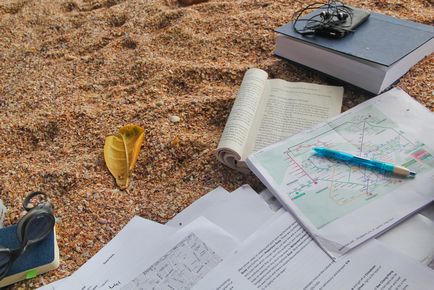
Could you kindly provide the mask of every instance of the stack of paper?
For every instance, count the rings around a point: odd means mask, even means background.
[[[288,212],[283,209],[268,190],[258,194],[246,184],[230,194],[222,188],[218,188],[205,195],[164,225],[135,216],[118,234],[115,238],[71,276],[41,288],[54,290],[65,289],[274,289],[347,289],[359,287],[364,284],[367,289],[396,285],[395,289],[428,289],[434,282],[434,272],[420,262],[429,264],[434,256],[433,237],[426,232],[433,232],[434,222],[422,215],[399,226],[389,233],[395,236],[372,241],[336,261],[325,254]],[[418,261],[400,253],[413,254]],[[420,242],[414,250],[413,238]]]
[[[388,230],[434,200],[434,135],[429,133],[434,132],[434,114],[401,90],[393,89],[353,108],[338,116],[250,155],[247,160],[248,165],[267,187],[298,220],[324,250],[332,257],[339,257],[367,241]],[[379,160],[403,166],[417,173],[416,178],[404,178],[393,176],[355,164],[322,157],[315,154],[313,147],[325,147],[373,160]]]
[[[148,285],[141,287],[147,290],[147,286],[155,283],[166,289],[163,285],[172,285],[174,289],[189,288],[226,257],[243,240],[255,231],[260,225],[268,220],[274,213],[266,203],[248,186],[243,186],[231,194],[222,188],[216,189],[194,203],[176,216],[166,226],[135,216],[120,232],[115,238],[71,276],[46,286],[42,289],[113,289],[117,288],[134,289],[134,285]]]
[[[434,272],[416,261],[395,252],[377,240],[373,240],[342,258],[334,262],[325,252],[320,249],[294,219],[286,212],[280,212],[247,240],[203,279],[197,283],[193,289],[353,289],[431,289],[434,281]]]

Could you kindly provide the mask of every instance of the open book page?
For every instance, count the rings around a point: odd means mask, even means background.
[[[246,73],[221,138],[217,151],[217,158],[223,163],[232,168],[247,172],[245,161],[246,157],[253,152],[279,141],[297,132],[321,122],[340,113],[343,95],[343,88],[339,87],[297,82],[293,83],[278,79],[267,80],[268,75],[265,71],[258,69],[250,69]]]
[[[337,115],[341,112],[342,101],[343,97],[343,87],[321,85],[298,82],[295,83],[277,79],[268,80],[267,91],[264,95],[263,102],[258,113],[261,117],[252,130],[255,134],[253,133],[251,145],[253,150],[245,150],[243,159],[249,154],[281,140],[306,128],[310,127]]]
[[[238,94],[235,100],[234,104],[223,132],[217,149],[217,158],[223,163],[232,168],[238,169],[244,165],[238,164],[244,151],[251,132],[251,127],[254,122],[256,115],[268,76],[268,75],[265,71],[258,69],[249,69],[246,73],[243,80]]]

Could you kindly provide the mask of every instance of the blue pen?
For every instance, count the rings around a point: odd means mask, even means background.
[[[318,155],[343,161],[352,163],[356,165],[364,166],[369,168],[383,172],[392,174],[403,177],[410,177],[415,178],[416,173],[404,167],[384,162],[362,158],[354,155],[322,147],[314,147],[313,149]]]

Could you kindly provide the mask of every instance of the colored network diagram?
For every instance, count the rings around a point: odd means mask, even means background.
[[[269,161],[278,157],[279,161],[273,163],[275,168],[269,171],[275,180],[288,194],[296,205],[310,220],[319,229],[331,222],[393,191],[403,180],[397,177],[389,176],[383,173],[340,161],[332,160],[315,155],[312,147],[326,147],[351,153],[365,158],[374,159],[401,165],[415,171],[419,174],[434,166],[434,160],[432,152],[426,145],[412,138],[405,133],[391,120],[377,109],[371,106],[365,108],[354,114],[332,121],[319,130],[314,130],[315,134],[307,134],[281,151],[281,156],[264,156],[260,158]]]

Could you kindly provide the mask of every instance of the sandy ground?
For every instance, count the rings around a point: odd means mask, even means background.
[[[307,2],[285,1],[212,1],[188,7],[179,7],[175,1],[72,0],[7,1],[1,0],[0,8],[0,197],[9,209],[6,224],[16,223],[21,215],[20,205],[26,193],[37,190],[46,191],[54,202],[59,219],[58,240],[62,262],[58,269],[23,283],[18,283],[11,289],[32,288],[69,275],[100,249],[135,215],[161,222],[165,222],[192,202],[220,184],[230,191],[247,182],[258,190],[263,187],[254,176],[241,174],[225,167],[216,160],[214,152],[244,73],[251,66],[267,70],[272,78],[328,84],[337,83],[315,73],[271,56],[276,36],[273,29],[289,21],[293,12]],[[133,183],[127,192],[118,190],[104,163],[103,154],[104,137],[127,123],[135,123],[145,127],[145,140],[133,177]],[[348,1],[352,5],[427,24],[433,24],[434,10],[429,0],[407,1]],[[430,109],[434,110],[433,81],[434,64],[432,55],[415,66],[396,84]],[[345,86],[344,111],[370,97],[360,90]],[[173,115],[180,116],[180,123],[171,123],[168,118]]]

